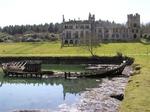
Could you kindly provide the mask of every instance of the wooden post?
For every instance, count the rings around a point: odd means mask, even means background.
[[[67,74],[68,73],[64,72],[65,79],[67,79]]]

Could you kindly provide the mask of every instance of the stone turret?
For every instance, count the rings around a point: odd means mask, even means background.
[[[127,24],[128,28],[137,27],[141,28],[140,27],[140,16],[137,12],[135,15],[131,14],[128,15],[127,18],[128,19]]]
[[[89,17],[88,20],[92,22],[95,22],[95,15],[93,14],[92,16],[91,13],[89,13]]]
[[[90,30],[89,41],[92,41],[92,43],[97,44],[99,43],[99,40],[97,35],[96,34],[96,26],[95,15],[93,14],[92,16],[91,13],[89,13],[89,17],[88,20],[91,27]]]
[[[64,15],[62,15],[62,16],[63,20],[63,24],[65,21]]]
[[[140,24],[140,16],[137,12],[135,15],[131,14],[130,13],[127,17],[128,21],[127,22],[127,26],[129,30],[129,34],[131,39],[138,40],[139,39],[141,35]]]

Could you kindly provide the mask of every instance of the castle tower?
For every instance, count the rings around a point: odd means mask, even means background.
[[[90,28],[90,41],[92,41],[92,43],[97,44],[98,44],[99,40],[97,35],[96,34],[96,26],[95,15],[93,13],[92,16],[90,12],[89,14],[89,16],[88,20],[91,27]]]
[[[64,15],[62,15],[62,20],[64,21],[62,21],[64,24],[65,20]]]
[[[137,12],[135,15],[131,14],[128,15],[127,18],[128,19],[127,24],[129,31],[129,33],[130,39],[134,40],[138,40],[139,39],[141,34],[139,33],[141,33],[140,28],[140,16]]]
[[[93,14],[92,16],[91,13],[89,13],[89,18],[87,19],[91,22],[95,22],[95,15]]]

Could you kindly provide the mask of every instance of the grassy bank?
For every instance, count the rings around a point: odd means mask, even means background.
[[[150,56],[135,56],[135,63],[140,64],[142,68],[140,74],[135,75],[130,77],[129,82],[126,88],[125,94],[125,98],[123,102],[122,103],[121,107],[120,112],[150,112]]]

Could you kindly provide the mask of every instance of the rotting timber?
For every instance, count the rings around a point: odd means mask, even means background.
[[[32,60],[28,61],[30,60],[26,61],[12,62],[4,63],[2,64],[2,68],[4,72],[5,76],[13,76],[20,77],[18,76],[25,77],[37,77],[41,78],[43,74],[44,75],[49,74],[49,75],[54,73],[51,71],[41,71],[41,62],[39,61],[30,61]]]
[[[132,64],[134,60],[133,58],[127,57],[113,56],[115,57],[24,57],[20,58],[10,57],[5,57],[6,59],[1,62],[2,68],[5,74],[5,76],[27,77],[38,77],[42,78],[43,76],[52,77],[60,77],[69,78],[88,77],[101,77],[112,76],[121,75],[122,73],[122,72],[126,66]],[[42,71],[41,68],[41,63],[45,63],[58,64],[86,64],[85,72],[63,72],[60,74],[58,74],[52,71]],[[1,60],[2,60],[2,56],[0,59]],[[15,61],[12,61],[13,60]],[[5,61],[7,62],[4,62]]]

